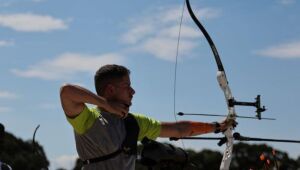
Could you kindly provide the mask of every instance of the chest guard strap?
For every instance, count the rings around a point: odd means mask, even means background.
[[[115,157],[121,153],[123,152],[126,154],[132,155],[136,155],[137,153],[137,143],[139,131],[139,126],[136,120],[132,114],[130,112],[127,117],[124,119],[124,123],[126,132],[126,135],[124,140],[120,148],[117,150],[109,154],[94,158],[88,159],[83,161],[83,165],[87,165],[93,163],[95,163],[107,160]]]

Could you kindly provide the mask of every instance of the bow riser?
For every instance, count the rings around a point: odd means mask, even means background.
[[[227,116],[227,120],[235,120],[236,118],[236,114],[234,106],[230,106],[229,102],[233,97],[229,86],[228,85],[228,81],[227,79],[224,71],[217,71],[217,79],[220,86],[220,87],[224,93],[225,99],[227,101],[227,105],[228,109],[229,112]],[[230,166],[230,164],[232,157],[233,146],[234,140],[232,132],[234,128],[233,126],[232,126],[225,131],[224,134],[227,140],[226,143],[225,152],[224,150],[222,161],[220,166],[220,170],[228,170]]]
[[[229,102],[232,98],[233,100],[233,96],[229,86],[228,87],[228,82],[224,71],[218,71],[217,74],[217,79],[220,87],[224,93],[225,98],[227,102],[228,111],[229,111],[227,118],[230,119],[231,119],[235,120],[236,116],[236,114],[234,106],[231,106]]]
[[[224,133],[225,136],[227,140],[226,143],[226,148],[223,154],[223,156],[222,161],[220,166],[220,170],[229,170],[230,165],[232,157],[232,155],[234,140],[232,130],[233,132],[233,127],[231,127],[227,129]]]

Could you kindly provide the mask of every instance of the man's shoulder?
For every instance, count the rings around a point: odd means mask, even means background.
[[[151,139],[155,139],[159,135],[161,127],[161,122],[153,118],[147,116],[143,114],[137,113],[132,113],[132,114],[136,120],[138,124],[140,130],[139,133],[139,141],[143,139],[146,136]]]
[[[152,121],[156,122],[159,122],[157,119],[150,117],[144,114],[138,113],[128,113],[130,114],[138,121],[147,121],[154,122]]]
[[[86,132],[86,130],[87,130],[92,126],[96,119],[100,116],[101,112],[98,108],[94,108],[86,106],[85,107],[81,113],[77,116],[74,118],[68,118],[67,116],[67,119],[71,125],[72,125],[74,129],[78,134],[82,134]]]
[[[129,113],[129,115],[131,115],[136,119],[153,119],[149,117],[144,114],[140,113]]]

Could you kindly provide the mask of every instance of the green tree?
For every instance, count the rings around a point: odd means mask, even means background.
[[[32,141],[24,141],[7,132],[5,132],[3,138],[1,138],[0,147],[0,160],[8,164],[12,167],[13,170],[35,170],[48,169],[49,163],[44,152],[43,148],[37,142],[34,148]]]
[[[220,152],[216,151],[208,150],[209,149],[205,149],[200,152],[196,152],[191,150],[188,151],[190,159],[189,159],[191,163],[195,164],[198,168],[199,169],[208,170],[206,169],[214,170],[218,170],[220,165],[220,163],[222,159],[222,155]]]
[[[250,169],[267,169],[276,168],[276,163],[278,167],[278,170],[297,170],[298,167],[299,169],[299,165],[297,165],[297,161],[290,158],[289,157],[287,153],[277,150],[275,155],[272,154],[275,149],[265,144],[258,144],[260,145],[255,144],[251,145],[244,143],[241,142],[234,145],[233,155],[231,164],[230,168],[231,170]]]
[[[247,170],[251,169],[255,170],[268,169],[276,169],[276,163],[279,170],[300,170],[300,155],[296,160],[289,158],[288,153],[277,150],[275,155],[273,155],[273,148],[265,144],[249,144],[240,142],[234,145],[233,149],[232,162],[231,160],[230,170]],[[223,153],[216,151],[205,149],[199,152],[188,148],[187,152],[189,156],[189,163],[185,166],[184,170],[218,170],[222,159]],[[149,169],[138,161],[136,163],[136,170],[145,170]],[[82,166],[82,162],[79,160],[77,160],[74,170],[79,170]],[[161,164],[157,164],[153,169],[164,169]],[[138,145],[138,153],[140,153],[143,145]],[[170,168],[173,170],[182,169],[180,166]],[[264,160],[261,160],[261,155],[263,155]],[[195,166],[191,166],[192,163]]]

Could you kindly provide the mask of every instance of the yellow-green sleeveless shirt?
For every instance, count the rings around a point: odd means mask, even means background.
[[[120,148],[124,139],[126,135],[126,132],[123,120],[110,113],[104,112],[96,108],[91,108],[85,107],[83,111],[75,118],[67,118],[69,122],[73,127],[74,131],[77,152],[80,158],[80,159],[84,160],[98,157],[110,154]],[[120,170],[124,169],[129,170],[135,170],[135,163],[136,155],[129,155],[122,153],[111,159],[96,163],[84,166],[84,169],[92,170],[95,169]],[[146,137],[150,139],[154,139],[158,137],[160,133],[161,127],[161,123],[158,121],[145,116],[141,114],[133,114],[133,115],[137,122],[140,129],[139,132],[138,139],[139,141]]]

